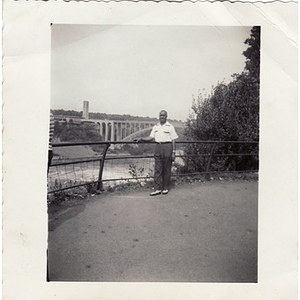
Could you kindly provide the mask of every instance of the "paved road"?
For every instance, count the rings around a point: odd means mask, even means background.
[[[149,197],[150,190],[97,195],[83,204],[65,206],[53,211],[50,207],[49,214],[48,262],[50,281],[147,282],[257,282],[257,233],[258,211],[258,183],[254,181],[238,181],[232,182],[220,181],[179,185],[167,195]]]

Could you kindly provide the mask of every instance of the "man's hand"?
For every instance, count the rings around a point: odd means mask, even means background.
[[[133,141],[138,143],[140,140],[139,138],[135,138],[134,140],[133,138]]]

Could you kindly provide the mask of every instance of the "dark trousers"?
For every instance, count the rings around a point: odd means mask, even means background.
[[[172,143],[164,143],[160,144],[156,144],[154,156],[155,160],[154,184],[156,190],[162,190],[169,189],[170,187],[171,170],[172,162]]]

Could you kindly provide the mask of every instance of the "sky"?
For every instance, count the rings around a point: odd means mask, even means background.
[[[53,24],[51,28],[51,109],[60,109],[82,111],[83,107],[83,101],[89,101],[89,111],[111,114],[129,114],[134,116],[157,117],[160,110],[167,110],[169,118],[179,120],[186,121],[191,110],[193,98],[198,96],[200,92],[208,95],[214,86],[223,81],[228,82],[233,74],[242,72],[245,65],[245,58],[242,54],[248,47],[244,42],[250,35],[251,27],[158,26],[138,25],[67,25]]]

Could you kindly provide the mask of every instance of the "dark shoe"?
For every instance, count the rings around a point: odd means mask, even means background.
[[[167,190],[163,190],[162,193],[164,195],[168,194],[169,190],[165,189]]]
[[[151,193],[150,192],[150,196],[154,196],[159,195],[161,194],[161,190],[157,190],[155,191]]]

